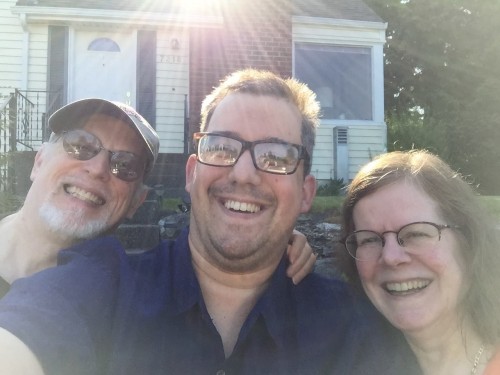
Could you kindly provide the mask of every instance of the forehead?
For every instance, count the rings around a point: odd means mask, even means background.
[[[294,104],[286,99],[270,96],[264,96],[242,93],[234,93],[225,97],[219,104],[214,111],[207,128],[208,131],[227,131],[236,133],[243,138],[250,141],[255,140],[269,138],[273,137],[296,143],[301,143],[301,116],[298,110]]]
[[[417,221],[435,221],[440,219],[439,208],[435,201],[425,192],[419,187],[412,183],[403,180],[381,187],[374,192],[360,199],[356,204],[353,213],[356,224],[368,222],[372,225],[379,225],[383,222],[399,225]]]
[[[144,143],[137,131],[135,130],[126,122],[117,118],[104,114],[94,114],[83,121],[81,128],[97,136],[105,148],[112,150],[120,150],[133,152],[138,155],[145,154],[146,151]]]

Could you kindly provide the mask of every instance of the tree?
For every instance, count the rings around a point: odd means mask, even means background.
[[[395,141],[395,145],[389,144],[389,148],[425,147],[438,154],[465,175],[471,175],[482,193],[500,194],[500,80],[500,44],[495,41],[500,29],[500,0],[366,0],[364,1],[388,23],[385,51],[385,91],[386,117],[389,127],[388,139]],[[401,136],[409,139],[396,138]]]

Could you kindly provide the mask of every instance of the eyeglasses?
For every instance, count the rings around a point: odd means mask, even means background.
[[[370,230],[358,230],[348,235],[341,241],[345,246],[349,254],[354,258],[360,261],[375,261],[380,258],[386,241],[384,235],[388,233],[395,233],[398,244],[406,249],[407,253],[416,254],[420,253],[426,249],[431,248],[440,241],[442,229],[459,229],[459,226],[449,225],[441,225],[430,222],[414,222],[404,226],[397,231],[387,231],[382,233],[378,233]]]
[[[83,161],[89,160],[98,155],[103,150],[108,152],[110,156],[110,171],[116,177],[124,181],[129,182],[136,180],[143,174],[145,166],[144,162],[140,157],[133,153],[125,151],[111,151],[104,148],[100,140],[94,135],[86,131],[77,128],[76,130],[66,131],[61,134],[62,141],[64,149],[69,156],[75,159]]]
[[[252,142],[247,141],[231,136],[214,133],[208,133],[200,132],[193,135],[195,142],[198,142],[198,148],[197,159],[200,163],[212,166],[227,167],[234,166],[237,162],[245,150],[250,150],[253,163],[256,169],[267,173],[285,175],[293,174],[297,169],[301,159],[308,160],[309,156],[304,146],[290,143],[279,140],[260,140]]]

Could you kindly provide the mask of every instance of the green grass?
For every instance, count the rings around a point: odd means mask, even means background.
[[[344,196],[316,196],[314,200],[312,205],[311,212],[315,213],[334,212],[340,212]]]
[[[182,203],[182,200],[179,198],[164,198],[162,202],[162,209],[165,210],[170,211],[174,211],[178,210],[178,205]]]

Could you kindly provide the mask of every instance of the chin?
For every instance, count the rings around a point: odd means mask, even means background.
[[[84,240],[92,238],[104,233],[109,230],[108,219],[107,217],[103,217],[92,219],[85,219],[85,209],[76,209],[66,210],[57,208],[45,202],[40,208],[39,211],[40,216],[45,222],[51,231],[68,240]]]

